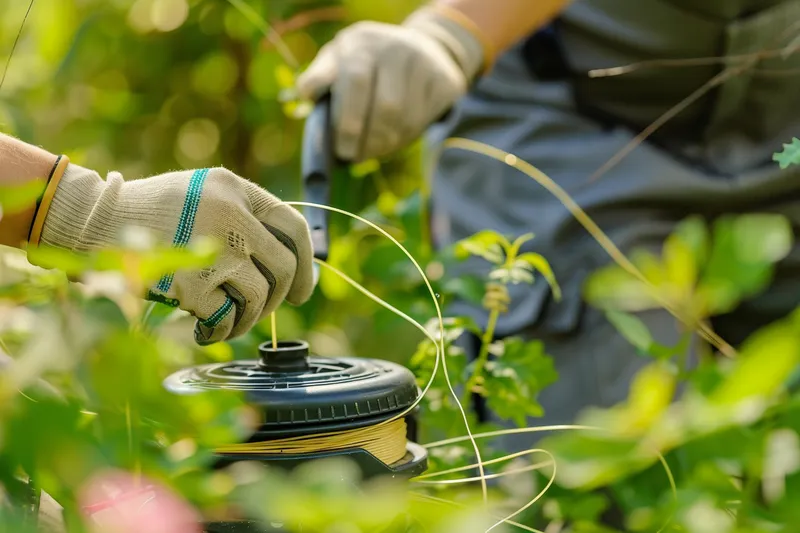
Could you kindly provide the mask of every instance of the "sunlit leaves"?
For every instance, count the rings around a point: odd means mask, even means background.
[[[552,290],[555,299],[560,301],[561,295],[561,291],[549,263],[543,255],[531,252],[519,254],[512,267],[526,270],[537,271],[546,279]]]
[[[647,429],[664,413],[674,396],[677,378],[676,373],[669,365],[661,363],[654,363],[644,368],[637,374],[632,382],[628,399],[623,408],[624,412],[622,418],[625,431],[638,431]]]
[[[737,406],[746,401],[762,402],[778,392],[800,362],[800,313],[795,313],[795,316],[775,323],[759,331],[749,338],[743,346],[732,370],[721,384],[711,395],[711,401],[718,404]]]
[[[783,170],[792,165],[800,165],[800,139],[794,137],[791,143],[783,145],[783,151],[773,154],[773,160],[777,162]]]
[[[28,259],[34,264],[43,268],[60,270],[74,277],[90,271],[115,271],[134,276],[135,280],[144,283],[151,282],[168,273],[183,270],[198,270],[210,266],[216,257],[217,247],[215,243],[207,239],[198,239],[188,247],[179,249],[171,246],[154,245],[149,250],[137,250],[129,248],[107,248],[85,254],[74,253],[63,249],[42,246],[28,250]]]
[[[380,479],[362,482],[355,464],[349,461],[328,459],[300,466],[291,476],[275,469],[263,473],[256,465],[248,464],[237,465],[232,469],[234,476],[245,481],[234,496],[236,502],[266,524],[283,524],[284,528],[312,533],[326,533],[334,531],[350,531],[404,533],[417,531],[479,533],[484,532],[495,521],[478,502],[470,491],[461,491],[459,503],[448,505],[425,497],[421,489],[411,492],[405,483],[398,479]]]
[[[584,288],[584,295],[589,303],[602,309],[624,311],[639,311],[662,307],[665,301],[695,320],[731,311],[743,300],[755,296],[767,287],[772,277],[775,263],[787,255],[794,242],[791,226],[785,217],[772,214],[747,214],[722,217],[714,221],[710,235],[701,219],[694,217],[684,220],[666,240],[660,258],[645,250],[637,250],[631,254],[631,260],[644,276],[644,281],[616,265],[607,266],[591,275]]]
[[[657,299],[651,294],[648,285],[615,265],[611,265],[596,271],[588,278],[583,290],[586,301],[592,305],[602,309],[632,311],[641,311],[656,308],[660,305]],[[633,257],[634,265],[637,257]]]
[[[525,234],[510,242],[505,236],[490,230],[483,230],[456,243],[455,254],[458,259],[465,259],[471,256],[481,257],[494,265],[487,276],[489,281],[486,285],[483,301],[484,308],[503,313],[507,312],[509,303],[505,286],[523,283],[532,284],[535,280],[534,274],[539,273],[544,277],[550,286],[556,301],[561,299],[561,291],[549,264],[544,256],[533,252],[519,253],[524,244],[534,238],[534,234]]]
[[[774,263],[786,256],[794,242],[794,238],[791,226],[784,216],[772,214],[749,214],[736,217],[725,217],[715,222],[710,254],[697,289],[698,296],[696,303],[699,312],[705,315],[713,315],[730,311],[736,307],[741,300],[755,296],[766,288],[771,281],[774,269]]]
[[[456,248],[456,253],[458,257],[463,258],[473,255],[481,257],[492,263],[499,265],[502,264],[505,258],[505,252],[512,244],[503,236],[491,230],[484,230],[458,242]]]

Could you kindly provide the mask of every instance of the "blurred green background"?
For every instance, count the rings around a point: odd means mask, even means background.
[[[220,165],[257,182],[285,200],[301,200],[299,159],[303,120],[288,98],[295,74],[312,60],[319,48],[342,27],[360,19],[399,21],[420,3],[416,0],[348,0],[337,2],[287,0],[35,0],[0,92],[0,127],[23,140],[69,156],[71,161],[102,173],[117,170],[130,180],[178,169]],[[314,300],[299,310],[284,306],[279,313],[279,336],[309,336],[315,350],[325,355],[357,354],[405,361],[420,337],[403,322],[327,274]],[[396,233],[417,257],[424,260],[428,251],[419,218],[421,177],[418,150],[414,148],[381,166],[371,163],[337,173],[331,205],[365,214]],[[339,215],[332,215],[333,237],[331,262],[419,320],[431,318],[433,309],[418,298],[420,286],[415,273],[398,260],[401,253]],[[28,6],[28,1],[0,0],[0,46],[9,53]],[[254,345],[269,333],[261,327],[231,345],[238,356],[251,356]],[[290,51],[290,58],[265,37],[265,21]]]

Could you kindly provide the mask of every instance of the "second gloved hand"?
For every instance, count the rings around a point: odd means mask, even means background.
[[[354,162],[387,155],[406,146],[422,135],[427,128],[451,108],[453,104],[465,94],[470,83],[484,66],[486,53],[479,39],[462,25],[432,9],[425,8],[416,12],[401,25],[366,22],[357,23],[343,30],[329,43],[325,45],[310,66],[298,79],[297,88],[302,96],[309,99],[317,99],[330,90],[332,97],[333,142],[336,154],[341,159]]]
[[[308,226],[300,213],[255,184],[223,168],[173,172],[145,179],[126,181],[117,173],[111,173],[105,181],[95,172],[70,163],[59,183],[45,219],[40,244],[81,252],[115,245],[126,226],[141,227],[152,231],[161,243],[184,247],[196,235],[214,238],[223,246],[214,266],[203,271],[181,271],[165,276],[151,289],[149,298],[181,307],[197,317],[195,336],[198,343],[207,344],[243,334],[285,299],[296,305],[308,299],[313,289],[312,272],[312,249]]]

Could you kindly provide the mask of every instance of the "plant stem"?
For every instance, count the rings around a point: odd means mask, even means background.
[[[498,319],[500,314],[498,310],[495,309],[490,311],[486,328],[483,333],[481,341],[481,345],[478,357],[477,357],[473,371],[466,383],[462,403],[465,404],[469,401],[473,389],[476,385],[488,360],[489,352],[489,347],[493,340]]]

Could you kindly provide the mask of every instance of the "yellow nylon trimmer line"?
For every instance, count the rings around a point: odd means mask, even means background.
[[[390,465],[402,459],[406,453],[406,420],[401,418],[388,423],[342,431],[320,434],[315,434],[224,446],[216,449],[216,453],[227,454],[255,455],[278,454],[309,454],[324,451],[337,451],[349,449],[362,449],[370,453],[385,464]]]

